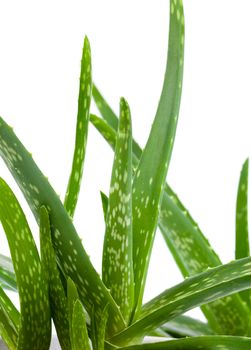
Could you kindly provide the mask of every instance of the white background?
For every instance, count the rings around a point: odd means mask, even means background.
[[[130,103],[133,121],[134,136],[142,146],[145,144],[158,102],[162,84],[166,58],[169,6],[168,0],[142,0],[22,1],[0,1],[0,115],[12,126],[59,194],[63,199],[70,170],[74,141],[80,62],[84,34],[88,35],[92,48],[94,80],[114,109],[118,111],[119,96],[124,96]],[[216,251],[225,263],[234,258],[235,201],[240,167],[251,150],[251,108],[250,104],[251,58],[251,24],[250,17],[251,5],[249,0],[184,0],[186,29],[184,86],[179,123],[173,155],[168,175],[168,181],[188,208]],[[113,153],[94,129],[90,127],[83,182],[78,206],[75,217],[75,224],[94,265],[100,272],[102,243],[104,228],[99,190],[108,192]],[[146,295],[146,300],[183,279],[158,232],[151,262]],[[2,162],[0,162],[0,175],[8,181],[22,201],[22,196]],[[24,207],[35,236],[38,237],[38,229],[27,206]],[[0,252],[8,254],[6,239],[1,231]]]

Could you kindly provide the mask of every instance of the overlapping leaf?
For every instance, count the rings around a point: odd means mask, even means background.
[[[81,302],[77,299],[74,304],[73,308],[72,321],[72,350],[91,350],[86,325],[85,314]]]
[[[70,216],[73,217],[77,202],[82,176],[86,147],[87,137],[88,133],[89,113],[92,91],[91,61],[91,51],[89,42],[86,36],[85,39],[81,64],[80,85],[79,89],[78,110],[76,130],[75,148],[71,172],[68,185],[64,203],[66,209]]]
[[[246,289],[251,287],[251,259],[250,257],[214,268],[187,279],[183,282],[165,291],[155,298],[144,305],[138,320],[126,329],[111,339],[111,342],[117,344],[127,344],[140,336],[143,336],[170,320],[180,315],[193,308],[201,305]],[[236,322],[236,315],[232,314],[233,323]]]
[[[20,302],[20,324],[19,329],[17,350],[35,349],[42,350],[47,350],[49,348],[51,332],[50,311],[48,293],[48,284],[42,269],[38,253],[29,227],[23,212],[15,196],[7,184],[0,178],[0,219],[7,237],[11,254],[16,275]]]
[[[110,319],[108,332],[113,333],[124,327],[124,321],[119,309],[93,267],[84,249],[71,220],[60,200],[48,181],[39,169],[30,155],[18,139],[11,128],[0,117],[0,154],[16,180],[33,212],[38,222],[40,218],[40,206],[45,205],[50,215],[50,219],[52,232],[52,239],[58,262],[64,274],[71,277],[78,287],[80,294],[80,298],[87,310],[90,313],[94,304],[97,311],[103,309],[108,302],[110,305]]]
[[[127,323],[130,318],[134,300],[134,282],[133,271],[132,248],[132,147],[131,143],[132,137],[131,122],[129,106],[125,100],[121,98],[120,107],[120,120],[111,180],[109,198],[106,219],[106,229],[104,242],[102,268],[102,274],[105,285],[109,288],[114,299],[119,306],[123,316]]]
[[[169,185],[165,185],[160,211],[159,224],[162,234],[174,258],[182,273],[185,277],[194,275],[203,271],[209,267],[214,267],[218,266],[222,263],[219,258],[203,235],[200,229],[187,210]],[[201,306],[203,311],[213,329],[218,333],[224,334],[247,335],[251,335],[251,322],[248,308],[242,301],[238,295],[233,295],[225,299],[218,300],[208,305]],[[103,120],[92,114],[90,120],[97,129],[114,150],[116,141],[116,129],[118,122],[117,118],[110,107],[100,108],[100,106],[109,106],[102,96],[99,92],[94,95],[95,100],[104,120]],[[133,162],[135,168],[137,166],[141,153],[138,145],[134,142],[137,146],[133,148]],[[234,324],[232,321],[232,313],[238,318]]]
[[[208,324],[205,323],[187,316],[182,315],[162,325],[160,329],[167,333],[168,334],[174,337],[192,337],[204,335],[213,335],[214,333],[210,328]]]
[[[49,286],[49,292],[51,309],[51,313],[57,333],[58,339],[63,350],[71,350],[70,336],[69,327],[69,320],[67,311],[68,307],[67,300],[62,283],[60,277],[57,265],[54,251],[51,240],[51,234],[49,217],[46,209],[43,205],[40,210],[40,238],[41,260],[46,272]]]
[[[10,350],[15,350],[17,349],[18,335],[18,331],[14,326],[0,302],[0,335],[3,340]]]

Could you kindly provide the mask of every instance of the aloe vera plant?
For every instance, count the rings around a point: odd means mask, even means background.
[[[49,349],[51,336],[51,320],[53,320],[60,345],[63,350],[144,349],[251,349],[251,313],[250,309],[251,261],[249,250],[247,211],[248,161],[245,162],[241,173],[237,197],[236,214],[236,261],[223,265],[182,203],[165,181],[172,152],[178,119],[182,88],[184,57],[184,17],[182,0],[170,0],[169,44],[164,82],[157,110],[146,145],[142,150],[132,136],[132,123],[129,103],[122,97],[120,101],[120,113],[118,119],[92,81],[91,49],[89,41],[85,37],[81,66],[75,146],[72,165],[64,202],[62,203],[50,184],[20,140],[1,117],[0,122],[0,154],[23,193],[40,228],[40,249],[36,245],[27,220],[18,200],[7,183],[0,178],[0,219],[10,247],[11,259],[0,254],[0,335],[10,350]],[[81,184],[88,132],[89,119],[114,150],[114,158],[109,195],[101,193],[105,225],[102,268],[102,277],[96,272],[74,226],[74,216]],[[158,225],[176,262],[186,279],[178,285],[168,289],[143,305],[143,297],[149,264],[156,231]],[[189,310],[200,305],[208,323],[182,315]],[[17,291],[20,299],[20,311],[16,308],[5,290]],[[90,113],[92,95],[97,105],[102,118]],[[150,344],[144,343],[144,337],[150,335],[161,337],[161,341]]]

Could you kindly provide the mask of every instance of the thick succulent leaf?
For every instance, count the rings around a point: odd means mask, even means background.
[[[251,346],[251,338],[240,337],[226,336],[202,336],[198,337],[195,337],[183,339],[173,340],[162,342],[147,344],[138,345],[126,347],[120,349],[127,350],[202,350],[220,350],[218,349],[227,350],[249,350]]]
[[[120,119],[111,180],[106,222],[106,228],[103,251],[102,272],[103,281],[111,293],[114,299],[119,306],[123,316],[127,323],[129,322],[134,301],[134,284],[133,271],[132,248],[132,147],[131,142],[132,138],[131,121],[129,106],[125,100],[121,98],[120,107]]]
[[[80,84],[79,88],[78,109],[76,130],[75,145],[72,167],[64,203],[66,209],[70,216],[73,217],[77,202],[79,193],[82,176],[86,147],[88,131],[89,117],[89,112],[91,100],[92,83],[91,62],[91,53],[90,44],[87,37],[85,37],[81,65]]]
[[[165,291],[155,298],[144,305],[137,321],[119,334],[112,338],[110,342],[117,344],[126,344],[130,341],[146,334],[170,320],[180,315],[193,308],[245,289],[250,288],[251,284],[251,257],[243,259],[208,270],[195,276],[188,278],[183,282]],[[231,321],[236,322],[234,313]]]
[[[175,2],[171,2],[170,9],[169,39],[167,65],[165,74],[164,83],[157,111],[148,140],[140,160],[133,183],[133,253],[135,284],[135,300],[136,316],[139,311],[141,306],[150,256],[157,224],[158,220],[158,209],[161,202],[162,194],[168,167],[171,156],[178,118],[181,94],[181,89],[183,73],[184,39],[184,19],[182,2],[179,1]]]
[[[0,303],[0,335],[4,342],[8,347],[9,350],[15,350],[17,349],[18,335],[18,330],[15,328],[6,311]]]
[[[20,322],[20,314],[10,299],[1,287],[0,288],[0,304],[2,307],[6,312],[8,317],[12,323],[15,329],[18,330]]]
[[[98,312],[101,311],[108,302],[110,305],[110,319],[108,331],[111,333],[123,328],[125,324],[119,309],[101,280],[98,274],[93,267],[78,235],[70,217],[67,213],[59,198],[45,177],[41,172],[30,155],[18,139],[11,128],[0,117],[0,154],[19,185],[38,222],[39,218],[40,206],[45,205],[49,213],[51,226],[53,244],[57,256],[57,260],[64,274],[71,277],[78,287],[80,298],[87,311],[91,312],[93,304]]]
[[[103,211],[104,216],[104,220],[106,223],[106,218],[108,206],[108,198],[105,194],[104,192],[100,191],[101,198]]]
[[[215,267],[221,265],[221,261],[205,238],[197,225],[172,189],[166,184],[164,190],[159,219],[159,226],[166,242],[173,255],[178,266],[185,277],[205,271],[209,267]],[[249,310],[238,295],[233,295],[226,298],[215,301],[207,305],[201,307],[211,326],[215,332],[222,334],[247,335],[251,334],[251,326]],[[105,121],[92,114],[91,121],[104,138],[109,142],[110,146],[114,149],[116,142],[116,131]],[[138,159],[134,153],[133,160],[134,168],[138,165]],[[236,322],[232,323],[232,313],[236,318]]]
[[[109,305],[106,305],[100,317],[96,314],[94,310],[93,311],[91,321],[91,335],[93,350],[104,350],[104,347],[106,350],[115,348],[111,345],[107,344],[105,346],[105,337],[108,318],[109,312]]]
[[[77,289],[74,283],[71,278],[68,278],[67,281],[67,290],[68,314],[70,338],[73,347],[73,333],[72,326],[73,328],[73,323],[72,319],[73,319],[74,306],[76,302],[79,298]]]
[[[236,259],[240,259],[246,257],[250,255],[249,239],[248,224],[248,171],[249,163],[248,158],[243,165],[239,181],[238,191],[237,195],[236,212],[236,236],[235,245],[236,243],[235,255]],[[248,290],[240,294],[243,300],[247,303],[250,308],[251,305],[251,298],[250,291]]]
[[[57,334],[62,350],[71,350],[70,336],[69,327],[69,322],[67,310],[68,305],[63,286],[60,277],[57,265],[54,251],[51,240],[51,234],[49,216],[46,209],[43,205],[40,210],[40,240],[41,260],[44,267],[47,272],[47,276],[49,285],[49,294],[50,298],[51,314],[53,319]]]
[[[207,323],[205,323],[187,316],[182,315],[162,325],[160,329],[164,331],[168,334],[174,337],[192,337],[204,335],[213,335],[214,333]]]
[[[13,291],[17,291],[16,279],[14,270],[12,262],[12,260],[8,257],[1,254],[0,255],[0,284],[4,289],[8,289]]]
[[[48,288],[48,284],[42,269],[39,257],[34,240],[24,214],[14,194],[4,180],[0,179],[0,219],[8,240],[10,250],[16,275],[20,302],[20,323],[17,349],[20,350],[29,348],[34,349],[46,350],[49,348],[51,333],[50,310]]]
[[[73,308],[72,321],[72,350],[91,350],[88,335],[86,324],[85,315],[81,302],[77,299],[74,304]]]
[[[172,189],[167,184],[164,189],[160,211],[159,224],[162,234],[174,258],[182,273],[185,277],[194,275],[203,271],[210,267],[215,267],[221,265],[221,261],[201,232],[198,226]],[[221,334],[246,335],[251,335],[251,326],[249,310],[246,305],[242,301],[239,295],[232,295],[230,297],[216,301],[207,305],[202,306],[202,310],[207,318],[214,331]],[[91,122],[108,142],[114,150],[116,142],[116,130],[112,128],[109,114],[103,116],[105,120],[103,120],[94,115],[91,115]],[[134,152],[133,157],[133,162],[134,168],[137,166],[139,159]],[[235,323],[232,322],[232,313],[237,318]]]

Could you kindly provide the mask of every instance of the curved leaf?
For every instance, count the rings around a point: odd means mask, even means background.
[[[180,315],[193,308],[251,287],[251,258],[246,258],[231,263],[214,268],[187,279],[183,282],[165,291],[155,298],[144,305],[138,320],[126,329],[111,339],[111,342],[117,344],[126,344],[141,336],[143,336],[170,320]],[[235,315],[232,313],[233,321],[235,323]]]
[[[182,2],[178,1],[176,3],[172,2],[170,6],[170,13],[169,36],[167,65],[165,75],[164,83],[157,111],[148,140],[139,162],[133,184],[133,253],[135,284],[135,315],[139,312],[141,306],[148,267],[158,219],[158,209],[161,202],[163,188],[171,156],[176,129],[179,111],[183,73],[184,39],[184,24],[183,7]],[[175,8],[172,12],[173,5]]]
[[[81,64],[80,85],[79,89],[78,110],[76,130],[75,148],[74,153],[73,159],[72,168],[66,193],[64,204],[65,207],[70,216],[73,217],[77,202],[82,176],[86,147],[87,137],[88,133],[89,113],[90,106],[91,100],[92,80],[91,71],[91,53],[90,44],[87,37],[85,37],[84,45]]]
[[[77,286],[80,294],[80,299],[90,314],[93,306],[101,312],[107,303],[110,303],[110,319],[108,332],[112,333],[124,328],[125,324],[118,307],[105,287],[98,274],[93,267],[77,233],[71,219],[67,213],[59,198],[45,177],[41,172],[30,155],[18,139],[11,128],[0,118],[0,154],[17,182],[22,191],[38,222],[40,218],[40,207],[44,205],[49,211],[53,243],[57,257],[57,261],[65,275],[70,276]]]
[[[0,335],[7,346],[8,346],[9,350],[16,350],[17,348],[18,337],[18,333],[14,326],[3,307],[0,302]]]
[[[51,331],[50,312],[47,281],[42,270],[39,256],[29,227],[24,214],[16,198],[11,190],[4,180],[0,178],[0,219],[7,237],[17,280],[20,303],[20,315],[21,313],[17,350],[35,349],[42,350],[48,350],[51,336]]]

